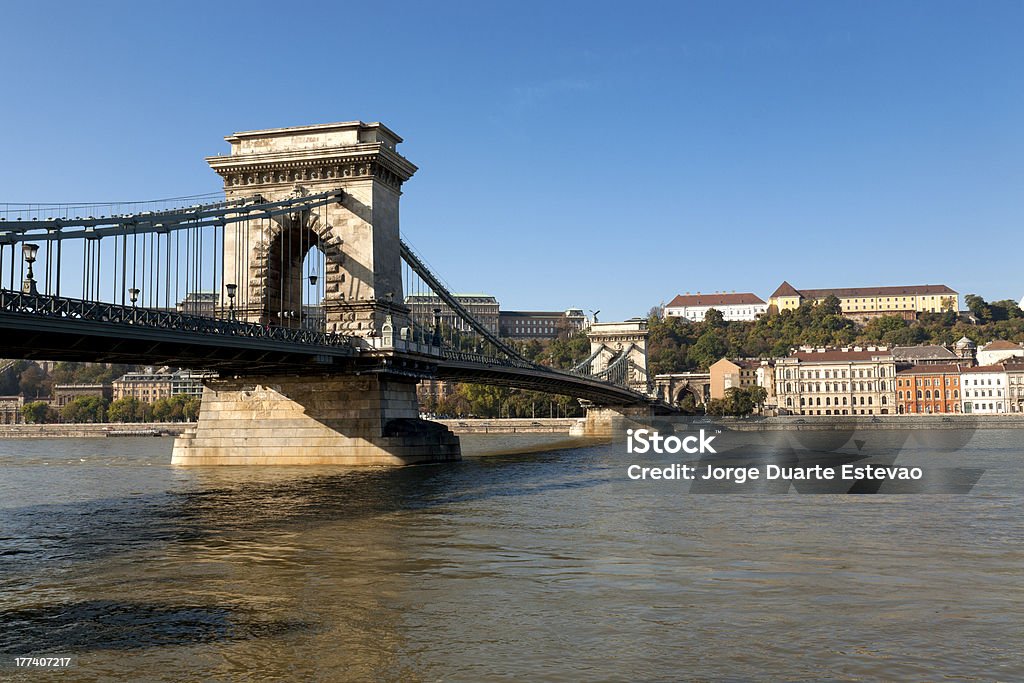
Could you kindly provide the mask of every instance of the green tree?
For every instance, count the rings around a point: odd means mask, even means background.
[[[145,422],[150,419],[152,410],[150,405],[140,401],[133,397],[125,397],[112,402],[107,411],[107,419],[111,422]]]
[[[726,355],[729,349],[729,345],[716,329],[709,329],[701,335],[690,349],[687,358],[702,370],[706,370],[710,365]]]
[[[33,363],[27,366],[21,373],[19,379],[19,388],[22,395],[26,397],[37,398],[41,396],[48,396],[52,390],[52,382],[43,370],[37,365]]]
[[[99,423],[104,421],[107,401],[101,397],[93,396],[82,396],[71,401],[60,409],[61,421],[69,423]]]
[[[706,327],[713,328],[721,328],[726,326],[724,315],[720,310],[711,307],[705,314],[703,321]]]
[[[26,423],[33,424],[40,424],[56,422],[58,418],[56,411],[45,401],[36,401],[26,404],[22,407],[21,411]]]
[[[980,296],[973,294],[969,294],[965,296],[965,302],[972,314],[976,317],[979,322],[988,322],[991,318],[991,313],[987,302]]]
[[[186,407],[191,397],[183,394],[178,394],[165,398],[159,399],[152,404],[152,416],[153,420],[163,422],[180,422],[190,419]],[[195,412],[198,412],[196,404]]]
[[[193,396],[186,399],[183,405],[183,414],[186,421],[194,421],[198,420],[201,403],[201,398],[199,397]]]

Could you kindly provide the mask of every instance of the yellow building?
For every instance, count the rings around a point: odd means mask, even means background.
[[[785,280],[769,298],[769,312],[795,309],[806,301],[819,302],[832,295],[839,299],[844,315],[854,318],[869,318],[884,315],[898,315],[907,319],[915,319],[918,313],[927,312],[959,311],[958,293],[945,285],[928,285],[797,290]]]

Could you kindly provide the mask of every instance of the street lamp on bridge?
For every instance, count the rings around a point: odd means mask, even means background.
[[[39,247],[37,244],[25,243],[23,246],[23,253],[24,259],[28,266],[28,268],[22,289],[23,293],[34,295],[38,294],[37,286],[34,278],[33,267]]]
[[[229,300],[229,320],[234,321],[235,319],[234,304],[237,288],[237,284],[226,284],[225,287],[227,291],[227,295]]]

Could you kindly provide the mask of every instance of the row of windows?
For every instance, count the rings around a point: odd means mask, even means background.
[[[883,380],[877,383],[871,382],[844,383],[802,383],[798,385],[801,392],[847,392],[849,387],[850,391],[887,391],[887,382]],[[785,383],[785,393],[791,393],[795,385],[791,383]]]
[[[927,414],[938,413],[948,413],[949,411],[944,409],[943,404],[934,404],[934,408],[931,404],[926,404],[922,406],[916,406],[912,404],[907,407],[906,412],[913,413],[923,413]],[[952,412],[959,413],[961,412],[961,407],[959,403],[954,403]],[[903,414],[904,410],[904,406],[899,406],[899,413]]]
[[[799,406],[812,406],[810,405],[821,406],[840,405],[840,398],[824,397],[824,404],[821,397],[803,399],[801,396]],[[865,402],[865,397],[861,396],[859,400],[859,405],[873,405],[873,397],[867,396]],[[881,405],[887,405],[887,396],[882,396],[880,400]],[[787,407],[793,407],[793,402],[792,398],[787,398],[786,403]],[[841,405],[848,405],[848,397],[843,396]],[[849,404],[857,405],[857,398],[855,396]]]
[[[930,390],[925,390],[922,395],[922,390],[916,390],[916,399],[923,399],[942,398],[941,391],[936,389],[934,393]],[[959,399],[959,390],[953,390],[951,395],[951,390],[945,390],[945,399]],[[906,397],[908,400],[913,398],[913,392],[907,390]],[[902,401],[904,398],[904,392],[899,390],[898,397]]]
[[[784,379],[793,379],[794,375],[802,379],[824,379],[886,377],[887,373],[885,367],[878,367],[878,368],[851,370],[811,370],[797,372],[786,369],[784,372]]]
[[[933,378],[918,378],[913,381],[908,378],[907,380],[901,379],[897,379],[897,385],[901,387],[904,386],[910,387],[915,385],[919,387],[922,386],[933,386]],[[945,386],[954,386],[958,385],[958,377],[951,377],[947,376],[945,379]],[[941,378],[934,378],[934,386],[942,386],[943,382]]]
[[[987,390],[973,390],[973,394],[971,390],[965,390],[964,395],[965,398],[974,397],[990,397],[994,396],[999,397],[1003,397],[1003,393],[1001,389],[997,389],[994,395],[992,388]]]
[[[839,409],[832,410],[826,409],[824,411],[824,415],[845,415],[849,414],[856,415],[858,414],[857,410],[849,410],[843,409],[840,413]],[[802,415],[823,415],[823,410],[801,410],[799,414]],[[873,409],[862,410],[858,411],[860,415],[873,415],[874,413]],[[888,409],[882,409],[879,414],[883,415],[888,414]]]

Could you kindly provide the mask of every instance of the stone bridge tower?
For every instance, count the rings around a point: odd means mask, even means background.
[[[591,372],[595,374],[604,371],[624,354],[628,355],[627,383],[630,388],[641,393],[650,393],[651,389],[647,369],[646,341],[648,336],[647,321],[641,318],[635,318],[623,322],[593,323],[587,333],[591,343],[591,355],[597,354],[591,365]]]
[[[249,220],[224,227],[224,284],[236,284],[235,313],[247,320],[275,325],[299,326],[304,280],[303,259],[312,248],[325,254],[324,302],[327,331],[362,337],[379,336],[389,314],[395,329],[408,325],[408,309],[403,303],[398,203],[402,185],[417,169],[395,150],[402,139],[380,123],[349,122],[237,133],[227,138],[232,153],[206,159],[223,179],[227,200],[260,195],[266,202],[342,189],[342,203],[271,217],[254,213]],[[258,464],[379,465],[455,460],[460,458],[459,439],[442,425],[419,419],[415,372],[390,372],[385,362],[373,371],[327,374],[315,366],[303,374],[258,374],[224,377],[206,381],[198,424],[176,440],[171,462],[184,465]],[[226,304],[227,287],[220,294]]]
[[[361,337],[378,335],[388,313],[392,315],[395,329],[408,324],[408,308],[403,305],[399,235],[399,200],[402,185],[418,169],[395,150],[402,139],[381,123],[351,122],[240,132],[225,138],[231,145],[230,155],[207,157],[207,162],[222,177],[227,200],[258,195],[268,202],[340,188],[345,192],[341,206],[333,202],[322,208],[267,218],[254,213],[252,219],[224,230],[225,284],[237,284],[235,306],[240,318],[274,325],[297,326],[305,275],[302,271],[303,259],[311,249],[320,249],[325,254],[324,303],[327,330]],[[227,290],[220,293],[223,305],[227,305]]]

